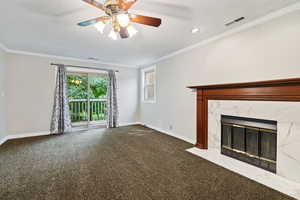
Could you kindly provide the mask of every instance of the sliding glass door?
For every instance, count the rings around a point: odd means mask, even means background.
[[[86,126],[97,125],[106,123],[107,109],[107,102],[106,98],[107,90],[107,81],[108,79],[106,74],[77,73],[69,72],[67,76],[68,80],[68,89],[69,105],[70,109],[71,119],[73,126]]]

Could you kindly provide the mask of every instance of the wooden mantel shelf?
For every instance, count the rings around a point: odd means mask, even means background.
[[[300,84],[300,78],[293,78],[291,79],[283,79],[273,80],[263,81],[251,82],[235,83],[217,84],[208,85],[194,86],[188,86],[188,88],[195,89],[215,89],[228,88],[232,88],[251,87],[259,87],[279,85],[287,85]]]
[[[202,149],[208,149],[208,100],[234,100],[257,101],[300,101],[300,78],[293,78],[291,79],[270,80],[266,81],[250,82],[239,83],[223,84],[208,85],[198,86],[189,86],[188,88],[197,90],[197,142],[196,146]]]

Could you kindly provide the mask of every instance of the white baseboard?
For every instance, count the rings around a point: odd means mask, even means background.
[[[150,125],[144,124],[143,123],[141,124],[147,127],[157,131],[165,134],[179,139],[187,142],[192,144],[196,144],[196,141],[193,140],[189,138],[187,138],[183,136],[179,135],[178,134],[167,131],[160,128],[155,127]]]
[[[127,126],[137,125],[141,125],[143,123],[139,122],[132,122],[130,123],[120,123],[119,125],[120,127]]]
[[[43,131],[41,132],[31,133],[15,134],[9,135],[0,140],[0,145],[1,145],[8,140],[17,139],[32,137],[43,136],[49,135],[52,134],[48,131]],[[142,123],[138,122],[134,122],[130,123],[121,123],[120,126],[126,126],[135,125],[139,125]]]
[[[131,123],[122,123],[121,122],[120,127],[124,126],[139,125],[143,125],[147,127],[157,131],[168,135],[182,140],[192,144],[194,144],[197,142],[195,141],[177,134],[166,131],[160,128],[155,127],[150,125],[145,124],[141,122],[133,122]],[[44,132],[29,133],[19,134],[9,135],[0,140],[0,145],[1,145],[7,141],[9,140],[16,139],[32,137],[43,136],[50,135],[50,132],[48,131],[42,131]]]
[[[4,144],[8,139],[7,136],[1,139],[0,140],[0,145]]]
[[[34,137],[41,136],[50,135],[50,132],[48,131],[42,131],[44,132],[29,133],[20,134],[8,135],[7,138],[8,140],[15,139],[26,138],[30,137]]]
[[[4,138],[1,140],[0,141],[0,145],[1,145],[5,142],[9,140],[16,139],[26,138],[30,137],[34,137],[41,136],[50,135],[50,132],[49,131],[45,131],[43,132],[29,133],[19,134],[9,135]]]

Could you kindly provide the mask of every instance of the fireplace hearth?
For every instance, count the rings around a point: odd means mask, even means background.
[[[276,121],[239,117],[223,115],[221,117],[221,152],[222,154],[261,168],[267,170],[271,172],[276,173],[277,142],[277,123]]]

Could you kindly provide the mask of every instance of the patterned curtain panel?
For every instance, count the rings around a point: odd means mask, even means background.
[[[118,123],[118,112],[117,93],[117,88],[116,75],[114,71],[111,70],[110,69],[108,73],[109,75],[108,89],[107,96],[107,103],[108,101],[107,110],[107,124],[108,128],[115,128],[119,126]]]
[[[52,134],[59,134],[67,132],[71,130],[71,123],[69,107],[68,101],[67,90],[67,80],[66,71],[65,67],[62,65],[58,67],[56,82],[56,86],[55,93],[53,110],[50,130]]]

